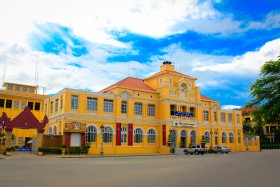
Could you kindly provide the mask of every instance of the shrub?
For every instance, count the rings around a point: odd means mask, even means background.
[[[8,152],[10,152],[14,149],[10,148],[6,148],[7,153]]]

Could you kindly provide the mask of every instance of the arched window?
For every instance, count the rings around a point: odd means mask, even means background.
[[[226,139],[227,137],[225,132],[223,132],[222,135],[222,143],[226,143]]]
[[[104,127],[103,132],[103,142],[107,143],[112,142],[113,131],[112,130],[110,127]]]
[[[86,142],[96,142],[97,130],[94,126],[88,126],[86,130]]]
[[[57,127],[55,125],[53,129],[53,134],[57,134]]]
[[[154,129],[149,129],[148,134],[148,143],[155,143],[155,141],[156,133]]]
[[[52,134],[52,127],[49,127],[49,131],[48,134]]]
[[[206,130],[204,134],[205,140],[206,141],[204,142],[209,143],[210,137],[210,133],[207,131]]]
[[[191,145],[196,145],[196,132],[195,131],[191,131],[190,135],[191,137]]]
[[[187,137],[186,132],[187,131],[183,130],[181,132],[181,137]]]
[[[234,143],[234,135],[231,131],[229,134],[229,143]]]
[[[142,139],[143,133],[142,129],[138,128],[134,130],[134,142],[137,143],[142,143]]]

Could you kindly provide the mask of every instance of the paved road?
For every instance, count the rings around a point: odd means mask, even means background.
[[[239,152],[228,154],[184,155],[141,156],[117,157],[73,158],[60,158],[53,156],[43,156],[41,157],[27,153],[15,154],[13,156],[0,159],[0,186],[6,187],[15,186],[25,187],[40,186],[132,186],[158,186],[162,187],[191,186],[217,186],[236,187],[265,186],[276,187],[280,186],[279,176],[280,168],[280,150],[271,150],[273,151],[251,152]]]

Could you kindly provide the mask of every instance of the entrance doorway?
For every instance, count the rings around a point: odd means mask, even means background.
[[[182,130],[181,133],[180,147],[181,148],[186,148],[187,142],[186,143],[187,138],[186,131],[184,130]]]
[[[174,130],[170,130],[170,147],[172,147],[176,148],[176,131]]]

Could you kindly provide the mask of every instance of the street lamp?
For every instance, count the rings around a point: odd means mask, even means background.
[[[102,135],[101,145],[100,156],[103,156],[104,155],[103,144],[103,140],[104,128],[105,128],[103,124],[102,124],[100,128],[101,128],[101,137]]]

